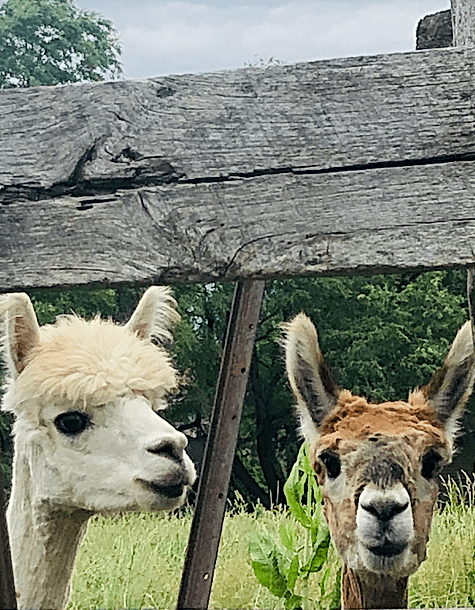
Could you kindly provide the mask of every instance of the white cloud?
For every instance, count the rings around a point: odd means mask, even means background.
[[[363,2],[326,0],[315,2],[297,0],[278,7],[250,6],[231,6],[226,8],[181,1],[144,4],[139,10],[125,9],[116,17],[109,15],[119,30],[124,50],[123,58],[126,75],[129,79],[187,72],[201,72],[240,67],[247,61],[257,58],[267,59],[273,57],[289,63],[299,61],[355,55],[383,53],[412,50],[415,46],[415,31],[418,20],[427,14],[449,8],[449,0],[367,0]]]

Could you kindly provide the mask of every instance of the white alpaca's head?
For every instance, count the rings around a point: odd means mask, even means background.
[[[3,349],[8,369],[7,389],[3,401],[3,408],[14,413],[16,420],[14,428],[15,443],[14,486],[29,484],[28,500],[34,507],[53,510],[80,510],[97,513],[147,509],[154,510],[173,509],[181,504],[195,479],[195,468],[185,452],[187,439],[157,414],[166,407],[166,395],[177,388],[177,376],[166,351],[151,341],[168,338],[170,327],[180,320],[168,288],[152,287],[147,290],[130,320],[124,327],[98,317],[88,322],[74,315],[60,317],[55,324],[39,327],[31,302],[26,293],[6,295],[0,301],[0,316],[3,320]]]

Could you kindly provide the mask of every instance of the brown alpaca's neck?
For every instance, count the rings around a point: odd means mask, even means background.
[[[344,564],[342,579],[342,607],[344,610],[357,609],[378,609],[407,608],[408,604],[408,577],[396,579],[393,577],[366,572],[356,572]]]

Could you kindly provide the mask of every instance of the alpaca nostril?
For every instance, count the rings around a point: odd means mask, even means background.
[[[182,450],[170,441],[162,441],[159,443],[151,447],[147,448],[147,452],[156,455],[163,457],[166,457],[175,461],[182,462]]]
[[[390,520],[407,509],[409,505],[409,502],[402,503],[386,501],[376,502],[378,501],[374,501],[367,504],[361,504],[361,508],[375,517],[379,520],[385,522]]]

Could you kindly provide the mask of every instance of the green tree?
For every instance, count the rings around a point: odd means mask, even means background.
[[[243,484],[243,477],[234,477],[233,483],[249,500],[258,498],[264,503],[283,502],[283,486],[295,458],[299,445],[293,412],[294,401],[286,381],[282,351],[279,345],[280,325],[302,310],[312,317],[318,327],[322,347],[335,372],[336,379],[342,386],[376,401],[404,399],[411,389],[428,381],[432,373],[440,366],[457,329],[467,317],[464,272],[450,270],[430,273],[359,277],[305,278],[268,282],[252,363],[238,446],[238,457],[250,477]],[[202,424],[210,413],[233,287],[226,284],[209,284],[205,286],[175,286],[174,290],[183,320],[177,331],[175,350],[177,365],[185,372],[187,383],[170,413],[174,422]]]
[[[0,8],[0,87],[23,87],[103,80],[107,78],[117,78],[122,72],[119,56],[121,49],[116,32],[111,22],[95,12],[77,9],[73,0],[7,0]]]
[[[376,401],[404,399],[414,387],[427,382],[443,360],[459,326],[467,319],[465,272],[450,270],[430,273],[359,277],[304,278],[268,283],[252,366],[249,388],[240,435],[239,452],[241,458],[264,489],[270,491],[273,501],[282,502],[283,486],[300,444],[296,434],[292,397],[285,376],[282,352],[278,344],[281,335],[280,324],[303,310],[314,320],[318,328],[323,351],[335,372],[335,376],[340,385]]]
[[[73,0],[8,0],[0,6],[0,88],[61,84],[88,81],[98,81],[119,76],[123,72],[119,60],[121,49],[116,32],[111,22],[94,12],[81,10],[74,6]],[[106,316],[126,317],[138,297],[135,289],[123,289],[118,291],[112,290],[93,291],[87,290],[53,291],[37,291],[31,294],[41,324],[54,321],[55,315],[75,311],[79,314],[89,316],[101,313]],[[0,417],[0,447],[2,454],[2,467],[6,479],[9,480],[9,466],[12,448],[10,435],[11,419],[10,414],[2,413]]]

